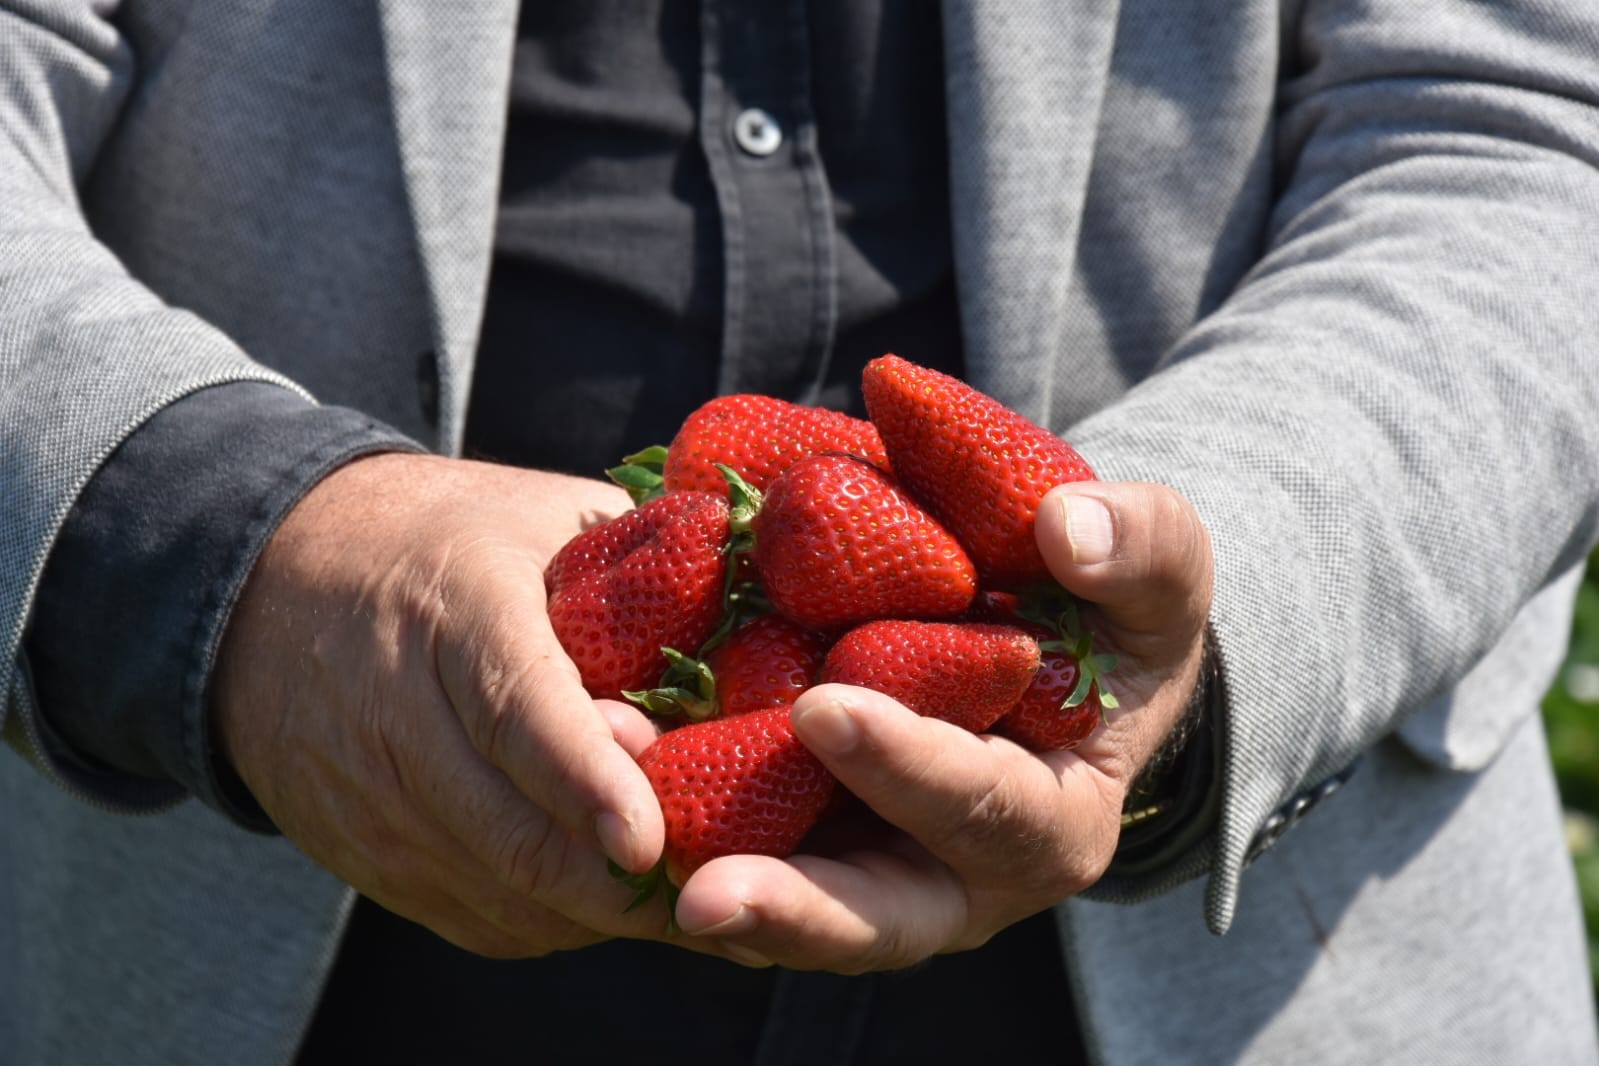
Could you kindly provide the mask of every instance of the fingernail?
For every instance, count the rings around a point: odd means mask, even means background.
[[[723,937],[744,935],[754,931],[758,920],[754,911],[741,903],[732,913],[709,924],[696,926],[692,920],[684,921],[682,915],[678,914],[678,923],[683,932],[692,936],[704,936],[711,935]]]
[[[1110,557],[1113,548],[1114,530],[1110,513],[1103,503],[1091,496],[1067,495],[1064,500],[1067,537],[1072,551],[1072,562],[1081,565],[1093,565],[1104,561]]]
[[[719,944],[720,949],[730,958],[744,965],[756,968],[768,968],[774,964],[763,955],[741,945],[724,941]]]
[[[791,721],[805,743],[814,750],[831,755],[844,755],[854,750],[860,739],[860,729],[848,707],[838,700],[827,700],[818,703],[804,704],[795,707]]]
[[[620,815],[614,812],[604,812],[596,816],[594,823],[595,835],[602,850],[606,856],[618,865],[630,870],[634,849],[634,834],[630,823]]]

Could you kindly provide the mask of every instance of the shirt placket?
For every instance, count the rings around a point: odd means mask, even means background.
[[[811,54],[804,0],[768,0],[758,3],[705,0],[702,7],[701,141],[716,192],[722,228],[724,295],[719,387],[722,392],[762,392],[804,402],[814,398],[825,375],[837,324],[836,259],[832,203],[819,152],[811,96]]]

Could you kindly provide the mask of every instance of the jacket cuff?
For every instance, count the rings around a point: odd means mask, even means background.
[[[423,449],[397,431],[351,409],[318,406],[277,385],[235,383],[199,390],[165,407],[125,441],[84,488],[48,558],[24,644],[49,756],[75,769],[75,781],[93,780],[96,798],[114,807],[141,807],[165,790],[169,800],[190,792],[246,828],[270,832],[270,823],[213,748],[208,705],[209,681],[224,628],[256,559],[284,516],[314,484],[348,461],[374,452]]]

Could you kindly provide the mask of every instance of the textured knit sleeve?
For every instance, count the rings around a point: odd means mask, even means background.
[[[1166,481],[1191,498],[1213,534],[1217,573],[1213,621],[1226,695],[1218,722],[1222,746],[1217,824],[1159,877],[1107,879],[1104,895],[1133,899],[1200,870],[1210,871],[1209,922],[1219,932],[1231,921],[1242,870],[1276,811],[1345,771],[1367,749],[1423,709],[1446,704],[1450,728],[1481,741],[1482,761],[1535,706],[1545,674],[1516,659],[1516,621],[1557,614],[1599,525],[1599,26],[1599,7],[1589,3],[1310,2],[1289,26],[1276,138],[1280,191],[1262,257],[1224,303],[1183,338],[1160,371],[1072,433],[1105,476]]]

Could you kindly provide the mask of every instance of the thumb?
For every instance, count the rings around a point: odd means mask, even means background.
[[[1078,482],[1059,486],[1044,496],[1034,529],[1041,555],[1057,581],[1070,592],[1098,606],[1104,619],[1126,636],[1181,640],[1203,629],[1210,609],[1213,569],[1209,532],[1188,500],[1170,487],[1144,482]]]

